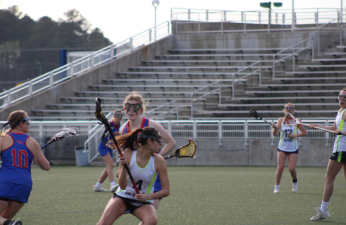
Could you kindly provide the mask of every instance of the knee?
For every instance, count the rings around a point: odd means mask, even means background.
[[[142,224],[145,225],[156,225],[158,220],[157,216],[151,216],[145,219],[143,219]]]
[[[294,171],[296,171],[294,167],[290,168],[289,167],[289,172],[292,174],[296,172]]]
[[[277,168],[278,173],[279,172],[283,172],[284,168],[284,166],[278,165]]]

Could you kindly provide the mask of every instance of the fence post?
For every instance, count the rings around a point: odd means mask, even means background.
[[[209,18],[208,17],[209,14],[207,13],[210,11],[206,10],[206,20],[207,22]]]
[[[53,75],[51,72],[49,75],[49,84],[51,88],[53,85]],[[70,68],[70,73],[71,73],[72,68],[71,70]],[[72,64],[71,63],[71,65],[72,65]],[[70,75],[70,76],[71,76],[72,75]]]
[[[283,23],[281,24],[285,25],[285,14],[283,12],[282,17],[282,19]]]
[[[169,120],[168,125],[168,132],[172,137],[172,124],[171,120]]]
[[[222,146],[223,145],[222,140],[223,136],[222,127],[222,123],[220,119],[218,122],[218,130],[219,142],[219,146]]]
[[[329,141],[329,132],[324,132],[325,134],[326,143],[326,147],[329,147],[330,146]],[[329,123],[327,119],[325,122],[325,126],[329,126]]]
[[[110,57],[112,61],[114,57],[114,47],[116,46],[112,45],[111,44],[110,52],[111,50]]]
[[[152,34],[150,33],[152,33],[150,28],[149,30],[149,43],[151,43],[152,37],[151,39]]]
[[[195,119],[193,122],[193,140],[196,140],[197,138],[197,124]]]
[[[261,24],[261,12],[258,12],[258,16],[259,24]]]
[[[245,146],[249,146],[248,139],[248,122],[249,121],[245,120],[244,125],[244,132],[245,142]]]
[[[29,89],[28,87],[29,91],[29,96],[33,95],[32,94],[32,80],[30,80],[29,85]]]
[[[188,10],[188,18],[189,22],[191,18],[191,12],[189,8]]]

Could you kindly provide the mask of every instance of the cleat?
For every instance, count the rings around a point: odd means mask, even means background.
[[[292,191],[293,193],[297,192],[298,188],[298,187],[297,183],[292,183]]]
[[[114,193],[119,186],[117,183],[116,185],[115,185],[110,188],[110,192]]]
[[[313,216],[309,219],[312,221],[318,221],[329,218],[330,217],[330,213],[329,213],[328,209],[324,212],[323,213],[320,209],[320,207],[316,208],[315,207],[316,213],[317,214]]]
[[[93,191],[96,192],[108,192],[108,190],[102,187],[96,187],[94,184],[93,186]]]
[[[274,193],[279,193],[279,188],[274,188]]]
[[[15,221],[12,221],[8,224],[11,225],[22,225],[22,223],[19,219]]]

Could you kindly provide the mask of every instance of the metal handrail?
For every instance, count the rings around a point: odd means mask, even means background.
[[[220,80],[218,80],[214,82],[201,88],[200,88],[197,90],[191,93],[191,116],[189,117],[193,118],[193,102],[194,102],[204,97],[214,93],[218,91],[219,91],[219,104],[221,104],[221,85]],[[210,87],[216,84],[219,84],[219,88],[216,89],[199,97],[195,99],[193,99],[193,95],[205,89],[206,88]]]
[[[176,108],[177,112],[177,118],[178,120],[178,115],[179,105],[177,100],[174,100],[161,106],[153,109],[148,112],[148,118],[150,118],[151,113],[157,110],[170,105],[174,103],[177,103],[177,107],[174,109],[173,109],[174,111]],[[170,110],[168,112],[160,114],[160,115],[153,118],[154,119],[158,117],[166,114],[171,112],[172,111],[172,109]]]
[[[275,54],[273,54],[273,59],[272,76],[272,80],[275,80],[275,67],[276,63],[281,62],[286,59],[292,56],[293,56],[293,71],[295,71],[295,62],[294,58],[295,54],[301,52],[302,50],[309,49],[308,47],[311,47],[312,51],[312,60],[314,57],[314,53],[313,42],[312,43],[312,44],[306,47],[302,48],[299,48],[296,52],[295,50],[297,45],[299,45],[305,42],[307,42],[311,40],[313,41],[314,40],[313,36],[303,40],[282,50]],[[289,50],[293,50],[293,53],[278,60],[276,60],[276,57],[280,54]]]
[[[116,44],[110,45],[90,54],[65,65],[51,71],[26,82],[21,85],[0,93],[0,109],[7,107],[11,104],[23,99],[31,96],[34,94],[42,91],[66,80],[76,76],[84,72],[92,69],[115,58],[132,51],[138,47],[157,41],[152,37],[152,29],[156,30],[161,28],[168,27],[167,31],[157,38],[163,38],[170,34],[170,23],[171,22],[167,21],[129,38]],[[148,35],[148,40],[142,40],[136,44],[132,41],[143,36],[146,32]],[[118,54],[114,54],[114,49],[121,48],[119,47],[126,46],[126,50]],[[107,59],[99,59],[97,58],[103,55],[107,55]],[[78,70],[77,66],[84,68]],[[34,86],[38,88],[34,90]]]

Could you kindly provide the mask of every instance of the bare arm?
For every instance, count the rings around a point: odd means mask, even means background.
[[[133,151],[129,150],[125,150],[123,153],[123,156],[120,156],[119,154],[119,170],[117,171],[118,181],[119,185],[122,190],[125,190],[127,186],[128,181],[127,179],[128,175],[126,170],[123,165],[125,164],[129,165],[131,157],[132,157]]]
[[[276,136],[280,131],[279,130],[281,127],[282,122],[283,118],[279,118],[276,124],[273,124],[273,131],[272,132],[273,136]]]
[[[40,146],[36,140],[31,137],[27,140],[27,142],[26,143],[29,149],[33,152],[34,156],[34,161],[36,165],[37,165],[43,170],[49,171],[50,169],[50,164],[46,158],[45,157],[42,151]]]
[[[293,139],[294,138],[306,136],[307,134],[306,128],[301,124],[300,125],[299,123],[298,128],[301,132],[298,134],[293,135],[295,134],[289,134],[288,136]]]
[[[150,126],[155,128],[155,129],[159,131],[159,132],[166,144],[159,154],[163,156],[167,154],[173,150],[174,150],[176,146],[176,142],[175,141],[171,136],[162,126],[162,125],[154,121],[150,120]]]
[[[162,188],[161,190],[155,193],[147,194],[137,194],[136,197],[139,201],[144,201],[154,199],[159,199],[165,197],[167,197],[170,193],[170,188],[168,175],[166,162],[164,158],[160,155],[156,154],[158,155],[155,155],[155,166],[156,170],[159,174]]]

